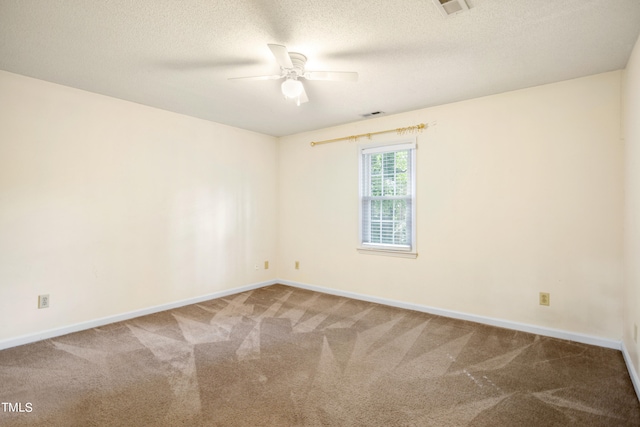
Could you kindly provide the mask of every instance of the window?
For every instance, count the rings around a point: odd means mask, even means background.
[[[402,252],[415,255],[415,150],[416,146],[415,141],[361,148],[360,205],[360,250],[365,252],[372,251],[379,251],[398,254]]]

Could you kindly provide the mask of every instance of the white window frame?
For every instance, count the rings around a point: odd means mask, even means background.
[[[363,144],[358,147],[359,165],[359,201],[358,236],[358,252],[366,254],[383,255],[410,258],[417,258],[416,243],[416,152],[417,146],[415,137],[406,137],[392,141]],[[365,195],[365,187],[370,181],[365,175],[366,170],[365,157],[368,154],[383,153],[403,150],[410,149],[410,178],[411,182],[409,187],[411,192],[410,227],[410,243],[408,246],[404,245],[393,245],[364,242],[364,214],[363,203]]]

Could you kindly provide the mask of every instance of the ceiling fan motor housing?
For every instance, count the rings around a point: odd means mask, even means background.
[[[301,53],[293,52],[289,52],[290,59],[293,65],[292,71],[294,72],[296,77],[301,77],[304,73],[304,68],[307,61],[307,57]]]

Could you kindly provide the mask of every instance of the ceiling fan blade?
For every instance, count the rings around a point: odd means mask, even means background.
[[[287,49],[285,46],[274,44],[267,44],[270,49],[280,67],[287,68],[293,68],[293,64],[290,57]]]
[[[230,78],[227,80],[276,80],[284,77],[284,75],[266,75],[262,76],[258,76],[240,77]]]
[[[358,77],[358,72],[348,72],[326,71],[309,71],[304,73],[304,78],[311,80],[337,81],[357,81]]]
[[[308,97],[304,88],[304,85],[301,93],[299,96],[298,101],[298,105],[302,103],[305,103],[309,101]]]

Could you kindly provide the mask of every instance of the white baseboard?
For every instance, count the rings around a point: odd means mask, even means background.
[[[376,303],[391,306],[490,325],[515,330],[619,350],[623,349],[622,342],[593,336],[504,320],[481,316],[421,305],[318,286],[285,280],[271,280],[247,285],[196,297],[97,319],[8,339],[0,341],[0,350],[72,333],[167,310],[226,296],[279,283],[299,288]],[[631,373],[633,366],[629,365]],[[625,356],[626,361],[628,357],[628,352]],[[636,380],[637,375],[633,369]]]
[[[613,349],[621,350],[623,342],[604,338],[550,328],[476,315],[410,303],[346,291],[301,283],[287,280],[278,280],[277,283],[314,291],[355,299],[422,312],[499,327],[514,330],[592,345]]]
[[[621,344],[621,351],[623,355],[629,374],[637,396],[640,401],[640,379],[632,361],[631,357],[623,341]]]
[[[242,286],[196,297],[124,313],[92,320],[62,327],[25,335],[0,341],[0,350],[60,336],[71,333],[98,327],[113,323],[163,311],[209,300],[219,298],[238,293],[259,288],[277,283],[279,283],[275,280]]]

